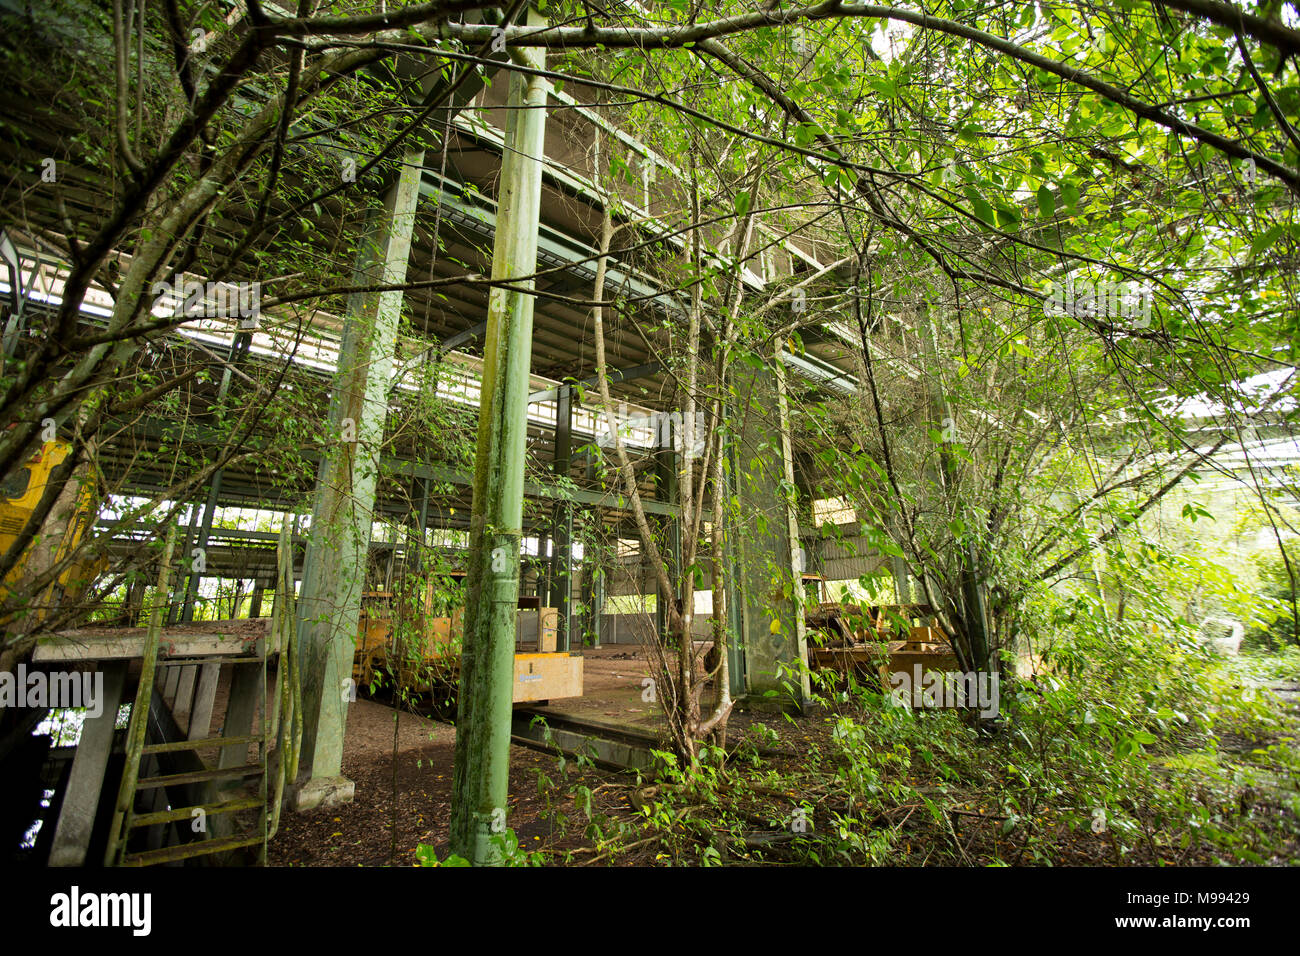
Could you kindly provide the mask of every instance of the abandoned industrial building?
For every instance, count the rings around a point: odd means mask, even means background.
[[[1241,3],[861,4],[338,2],[0,0],[4,54],[0,126],[0,404],[0,813],[8,862],[34,867],[582,865],[1177,865],[1294,863],[1300,823],[1297,681],[1297,289],[1300,29],[1294,5]]]

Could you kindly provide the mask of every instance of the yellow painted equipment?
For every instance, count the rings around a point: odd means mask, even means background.
[[[865,606],[828,602],[810,608],[805,616],[809,634],[809,661],[814,668],[828,668],[878,681],[882,688],[889,689],[893,674],[911,674],[914,666],[919,664],[925,670],[949,671],[957,668],[957,660],[951,648],[951,642],[926,604],[905,604]]]
[[[368,688],[391,678],[402,691],[421,694],[456,685],[464,629],[463,608],[456,608],[448,615],[434,615],[434,581],[427,582],[419,608],[413,610],[394,591],[372,591],[364,593],[353,665],[353,677],[359,687]],[[555,651],[557,609],[536,607],[536,599],[522,598],[519,604],[531,606],[521,610],[521,624],[537,614],[535,642],[529,634],[524,643],[535,643],[536,652],[516,653],[512,701],[519,703],[575,697],[582,695],[583,657]],[[393,648],[394,620],[407,646]]]
[[[51,472],[66,459],[71,450],[69,443],[57,440],[48,442],[0,486],[0,553],[6,551],[23,531],[44,494]],[[8,596],[9,591],[28,574],[30,560],[38,548],[47,548],[46,567],[62,561],[79,546],[93,520],[97,502],[93,481],[84,481],[76,494],[75,505],[65,528],[51,548],[37,539],[29,547],[0,585],[0,601]],[[38,621],[62,600],[77,600],[102,569],[104,562],[70,562],[54,582],[31,599],[32,612]],[[50,518],[58,518],[58,512],[54,509]]]

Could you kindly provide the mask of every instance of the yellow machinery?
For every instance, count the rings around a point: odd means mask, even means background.
[[[359,687],[371,687],[389,677],[401,690],[420,694],[456,685],[464,627],[463,608],[456,607],[447,616],[433,613],[436,602],[434,580],[429,580],[416,609],[394,591],[364,592],[353,665],[353,677]],[[520,628],[523,646],[531,644],[537,649],[515,654],[514,703],[521,703],[582,696],[583,657],[556,651],[557,609],[540,607],[537,598],[520,598]],[[394,621],[404,646],[394,647]],[[535,631],[531,618],[536,613]]]
[[[876,676],[885,688],[890,687],[891,675],[902,673],[910,676],[915,665],[927,670],[956,670],[957,660],[951,648],[951,641],[939,626],[931,608],[925,604],[863,605],[829,602],[814,606],[807,611],[805,619],[809,634],[810,663],[815,667],[856,673],[860,676]]]
[[[27,462],[0,485],[0,553],[5,552],[23,531],[44,494],[51,472],[66,459],[71,450],[69,443],[56,440],[47,442]],[[39,566],[31,571],[36,572],[60,562],[76,549],[92,523],[97,508],[93,482],[87,481],[76,493],[75,507],[64,531],[53,542],[51,534],[37,539],[25,552],[0,585],[0,602],[29,572],[29,564],[36,553]],[[65,598],[75,600],[88,586],[102,567],[102,562],[72,562],[43,592],[30,596],[33,613],[39,621],[55,605]],[[59,518],[57,504],[50,517]]]
[[[403,689],[420,693],[428,691],[437,679],[447,677],[458,658],[462,611],[458,608],[449,616],[437,616],[432,613],[434,583],[429,581],[418,610],[407,607],[395,591],[368,591],[363,594],[352,673],[359,686],[370,687],[383,674],[393,675]],[[396,620],[402,644],[394,647],[394,624]]]

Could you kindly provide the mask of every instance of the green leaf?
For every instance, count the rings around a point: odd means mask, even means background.
[[[794,133],[795,144],[801,148],[808,147],[814,141],[821,131],[815,124],[808,124],[804,123],[796,126]]]
[[[1076,184],[1072,180],[1067,180],[1061,184],[1061,188],[1060,192],[1062,201],[1068,209],[1074,210],[1078,203],[1080,196],[1079,190]]]
[[[1252,242],[1250,251],[1252,255],[1257,255],[1266,248],[1275,245],[1284,232],[1284,227],[1280,223],[1271,227],[1255,237]]]
[[[897,94],[897,84],[895,80],[886,78],[869,80],[869,86],[886,99],[892,100]]]
[[[967,185],[963,190],[971,204],[974,215],[979,219],[989,225],[996,225],[996,216],[992,205],[979,195],[973,187]]]
[[[1044,184],[1038,188],[1036,195],[1039,213],[1044,218],[1048,218],[1054,215],[1056,206],[1054,196],[1049,188]]]

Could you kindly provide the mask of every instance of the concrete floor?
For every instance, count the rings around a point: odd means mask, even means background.
[[[592,648],[583,648],[584,666],[583,697],[549,701],[547,709],[577,717],[593,717],[605,722],[619,723],[650,730],[664,729],[665,721],[659,702],[646,699],[651,689],[645,682],[654,676],[655,667],[648,649],[635,644],[618,644]],[[711,688],[705,691],[703,704],[707,707],[714,696]]]

